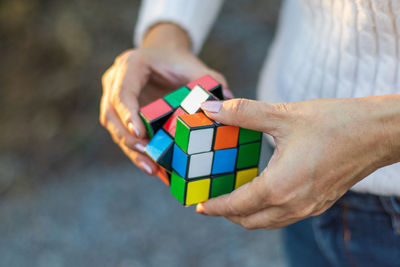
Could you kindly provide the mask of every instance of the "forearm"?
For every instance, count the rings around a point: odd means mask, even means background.
[[[191,50],[195,53],[199,52],[218,14],[223,2],[222,0],[167,0],[142,0],[135,32],[135,42],[136,46],[140,46],[143,42],[143,38],[154,25],[165,22],[169,22],[180,26],[188,35],[192,45]]]
[[[187,51],[191,51],[191,42],[188,35],[182,28],[175,24],[171,23],[158,23],[149,29],[145,35],[141,44],[140,43],[140,47],[147,48],[161,48]]]

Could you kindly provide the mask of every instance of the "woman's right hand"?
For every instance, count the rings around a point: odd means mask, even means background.
[[[211,75],[223,85],[225,94],[229,95],[225,78],[217,72],[209,68],[194,55],[190,51],[190,42],[185,32],[175,24],[163,23],[155,26],[148,32],[140,48],[125,51],[116,58],[113,65],[104,73],[102,80],[103,92],[100,109],[100,122],[109,132],[112,138],[133,163],[150,175],[155,175],[158,167],[144,152],[144,148],[149,140],[146,134],[146,129],[138,114],[139,107],[165,95],[169,92],[182,86],[206,74]]]

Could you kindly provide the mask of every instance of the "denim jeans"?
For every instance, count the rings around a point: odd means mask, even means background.
[[[400,198],[392,197],[380,197],[368,194],[362,194],[349,192],[323,214],[303,220],[284,229],[285,248],[288,260],[290,266],[338,266],[342,267],[347,266],[400,266]]]

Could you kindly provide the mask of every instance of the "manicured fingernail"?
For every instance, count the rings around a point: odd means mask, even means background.
[[[143,153],[145,152],[145,147],[144,145],[140,143],[136,143],[134,146],[137,151]]]
[[[221,110],[222,104],[222,102],[220,101],[206,101],[208,102],[204,102],[201,104],[201,108],[207,112],[212,113],[217,113]]]
[[[225,98],[230,99],[234,98],[234,97],[230,90],[226,88],[223,88],[223,94]]]
[[[206,215],[206,213],[204,211],[204,205],[203,207],[202,203],[198,203],[200,204],[197,204],[196,208],[196,212],[201,214]]]
[[[144,171],[150,175],[152,175],[152,168],[145,162],[141,162],[141,166],[144,170]]]
[[[140,133],[139,129],[136,127],[134,123],[130,122],[128,124],[129,129],[131,133],[136,135],[136,137],[139,137]]]

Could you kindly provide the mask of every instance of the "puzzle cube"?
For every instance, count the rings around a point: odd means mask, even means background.
[[[200,109],[201,103],[208,100],[216,100],[223,99],[222,88],[218,82],[206,75],[140,109],[140,114],[145,124],[151,140],[144,150],[160,167],[157,174],[170,188],[172,194],[184,205],[190,205],[205,201],[210,198],[219,196],[230,192],[257,177],[262,134],[259,132],[221,124],[210,119]]]
[[[206,90],[210,92],[218,98],[218,99],[223,100],[224,98],[221,84],[219,83],[209,75],[205,75],[200,78],[194,81],[190,82],[187,86],[188,88],[192,89],[197,85],[199,85]]]
[[[146,146],[145,149],[145,153],[151,158],[158,164],[165,169],[171,172],[171,166],[173,147],[174,142],[172,138],[161,128],[154,136]]]
[[[198,85],[196,85],[191,91],[183,100],[181,104],[182,109],[186,111],[189,114],[193,114],[198,112],[201,111],[200,107],[202,102],[204,102],[208,100],[219,100],[215,96]]]
[[[149,137],[152,138],[156,132],[160,129],[167,120],[174,110],[164,99],[159,99],[141,108],[140,109],[139,114],[143,121],[146,127],[147,131]]]
[[[233,190],[250,181],[258,175],[258,165],[261,147],[261,133],[246,129],[221,124],[210,119],[203,112],[193,114],[186,114],[178,117],[175,136],[175,142],[172,159],[172,168],[176,175],[187,182],[194,180],[211,179],[209,191],[210,193],[209,198],[232,192]],[[200,130],[208,129],[213,131],[206,135],[198,134],[192,138],[191,133]],[[192,194],[185,192],[180,194],[180,201],[186,205],[190,205],[185,199]],[[171,187],[175,181],[171,177]],[[193,199],[190,203],[195,204]],[[194,146],[201,144],[198,148]],[[198,139],[190,140],[195,137]]]
[[[180,176],[175,172],[173,170],[171,177],[171,182],[170,191],[173,196],[180,202],[184,205],[190,205],[206,201],[209,197],[210,188],[211,180],[210,178],[199,179],[193,180],[187,180]]]
[[[178,117],[176,124],[175,142],[184,152],[188,154],[192,154],[210,151],[212,148],[214,132],[214,123],[207,117],[202,113],[197,113],[195,114],[189,114],[183,115]]]

